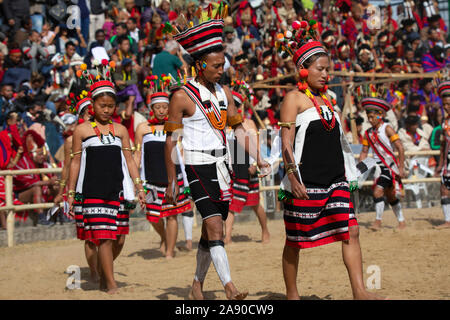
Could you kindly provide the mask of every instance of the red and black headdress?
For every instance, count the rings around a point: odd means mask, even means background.
[[[386,101],[382,99],[373,97],[368,97],[361,100],[361,104],[362,106],[366,111],[373,110],[380,112],[386,112],[390,110],[391,109],[391,105]]]
[[[449,94],[450,96],[450,81],[445,81],[441,83],[438,88],[438,93],[441,97],[446,94]]]

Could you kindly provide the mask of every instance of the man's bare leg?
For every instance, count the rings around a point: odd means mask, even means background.
[[[232,243],[232,239],[231,238],[232,234],[232,230],[234,222],[235,217],[234,213],[230,211],[225,222],[225,233],[224,242],[225,244],[229,244]]]
[[[204,224],[206,224],[206,231],[208,235],[208,244],[211,256],[211,259],[222,283],[225,289],[227,298],[233,300],[240,300],[245,299],[249,292],[239,292],[231,280],[230,270],[228,260],[222,239],[223,239],[223,222],[221,216],[214,216],[204,220]]]
[[[203,291],[203,284],[211,262],[211,257],[208,245],[208,238],[206,230],[206,226],[203,222],[202,227],[202,232],[198,247],[196,259],[196,271],[193,282],[191,290],[189,294],[189,299],[194,300],[204,300]]]

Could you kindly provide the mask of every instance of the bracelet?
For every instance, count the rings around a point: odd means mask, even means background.
[[[137,151],[141,151],[141,144],[137,144],[136,147],[135,151],[136,150]]]
[[[71,153],[70,156],[72,158],[74,158],[75,155],[82,153],[82,151],[77,151],[79,152]]]
[[[66,180],[61,180],[60,183],[61,188],[62,187],[66,186]]]
[[[76,192],[73,190],[69,190],[67,193],[68,197],[74,197]]]
[[[253,162],[252,165],[253,166],[257,167],[257,162]]]
[[[295,169],[291,168],[292,169],[288,169],[286,174],[288,175],[292,173],[295,173],[297,171]]]
[[[145,190],[146,189],[140,189],[139,188],[138,193],[142,192],[146,193]]]
[[[140,179],[139,177],[134,179],[134,184],[137,185],[142,183],[143,182],[142,179]]]
[[[292,169],[296,169],[296,167],[295,163],[288,163],[285,165],[285,169],[287,170]]]

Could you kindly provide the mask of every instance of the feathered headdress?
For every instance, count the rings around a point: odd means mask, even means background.
[[[82,64],[77,72],[77,76],[80,78],[85,78],[90,85],[89,93],[91,98],[94,99],[97,95],[105,92],[109,92],[113,94],[116,94],[114,83],[112,81],[112,77],[111,72],[115,67],[115,62],[104,59],[101,62],[94,60],[93,64],[96,70],[95,75],[87,70],[87,64]]]
[[[228,16],[228,6],[222,1],[218,3],[210,3],[204,11],[200,6],[197,10],[194,15],[199,21],[199,25],[194,25],[194,21],[188,21],[184,15],[180,14],[179,18],[176,21],[176,25],[171,25],[170,23],[166,23],[163,29],[163,33],[167,33],[172,34],[174,39],[191,55],[201,55],[202,53],[223,45],[223,40],[222,36],[224,24],[223,19]]]
[[[318,25],[316,20],[310,20],[309,22],[305,21],[294,21],[292,24],[293,32],[287,30],[284,34],[280,32],[277,36],[277,41],[275,45],[280,53],[286,53],[293,57],[293,60],[300,72],[300,76],[302,80],[298,85],[298,90],[305,90],[308,86],[305,79],[308,77],[308,70],[303,68],[303,64],[311,57],[317,54],[323,53],[327,54],[327,52],[319,40],[319,36],[317,32]],[[326,91],[328,87],[324,86],[323,90]]]
[[[66,102],[69,108],[69,112],[75,115],[79,118],[81,114],[82,114],[86,107],[92,106],[92,100],[88,91],[84,90],[79,94],[71,93],[70,93]],[[79,121],[80,124],[82,122],[80,118]]]

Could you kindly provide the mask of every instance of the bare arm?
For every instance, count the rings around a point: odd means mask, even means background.
[[[126,161],[129,173],[134,183],[135,188],[138,193],[139,201],[143,210],[145,207],[145,193],[142,186],[142,182],[136,183],[139,178],[139,173],[135,162],[132,155],[131,147],[130,142],[130,138],[127,130],[124,126],[119,124],[114,125],[118,127],[117,131],[122,140],[122,149],[125,160]]]
[[[298,96],[296,91],[291,91],[284,97],[280,111],[280,120],[284,123],[292,123],[288,126],[282,126],[281,132],[282,146],[282,155],[285,166],[285,170],[292,187],[292,192],[295,197],[299,199],[308,199],[306,189],[303,184],[300,183],[300,178],[296,171],[287,173],[287,169],[291,166],[296,166],[293,149],[293,144],[295,137],[295,122],[299,110],[298,105]]]
[[[147,123],[143,123],[139,125],[136,131],[135,139],[135,143],[136,149],[134,153],[134,160],[138,169],[140,168],[141,163],[141,152],[143,136],[143,129],[146,124]],[[139,144],[140,148],[137,147]]]
[[[401,177],[405,178],[406,176],[404,169],[405,157],[404,152],[404,148],[400,138],[397,138],[396,140],[392,142],[395,148],[398,152],[398,162],[400,174]],[[386,134],[389,139],[394,136],[397,135],[393,128],[389,126],[386,126]]]
[[[166,192],[166,199],[168,203],[176,204],[176,199],[178,195],[179,191],[178,186],[176,182],[176,172],[175,165],[173,161],[173,153],[174,153],[178,137],[178,133],[167,132],[165,147],[165,155],[166,169],[168,177],[168,185],[170,188],[175,181],[175,194],[172,194],[172,192]],[[168,123],[182,124],[182,120],[184,111],[184,106],[186,105],[186,101],[191,101],[188,98],[186,93],[182,90],[177,90],[173,95],[171,99],[169,104]]]
[[[82,126],[78,126],[75,130],[72,137],[72,151],[73,157],[71,158],[70,165],[69,173],[68,190],[74,192],[75,188],[78,178],[80,167],[81,160],[82,134]],[[69,214],[73,215],[73,206],[74,198],[72,194],[68,194]]]
[[[252,158],[256,159],[257,163],[260,168],[269,166],[266,162],[262,160],[257,143],[255,146],[255,139],[250,139],[250,143],[247,145],[245,142],[246,138],[249,134],[245,128],[243,127],[242,123],[237,124],[233,128],[235,132],[236,139],[240,145],[244,147],[245,151],[249,153]],[[237,108],[236,108],[232,94],[228,87],[224,86],[224,90],[228,101],[228,107],[227,109],[228,117],[232,117],[238,114]]]
[[[363,145],[363,147],[359,157],[359,161],[362,161],[368,157],[369,146],[365,145]]]
[[[62,169],[61,178],[61,182],[65,182],[61,185],[60,183],[60,187],[58,193],[58,194],[55,198],[54,203],[56,204],[62,201],[62,196],[64,192],[65,186],[64,188],[64,183],[67,183],[67,180],[69,176],[70,165],[71,163],[71,158],[70,156],[72,148],[72,136],[68,137],[64,143],[64,165]]]

